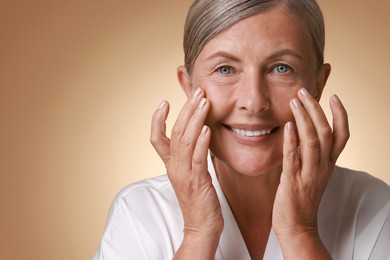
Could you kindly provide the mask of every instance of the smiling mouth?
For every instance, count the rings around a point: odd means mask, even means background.
[[[254,131],[241,129],[235,128],[231,128],[232,131],[237,134],[242,136],[251,137],[256,137],[270,134],[272,132],[272,128],[271,130],[256,130]]]

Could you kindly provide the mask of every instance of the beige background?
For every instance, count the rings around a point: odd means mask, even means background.
[[[0,259],[90,259],[100,240],[111,201],[119,190],[129,183],[165,172],[163,165],[149,143],[150,117],[163,98],[172,102],[172,112],[168,124],[169,128],[185,99],[176,81],[176,66],[182,63],[181,35],[186,11],[190,0],[108,1],[81,0],[77,1],[4,1],[0,1],[0,132],[0,241]],[[390,116],[390,92],[389,67],[390,50],[389,19],[390,1],[378,0],[373,4],[363,0],[321,0],[327,23],[327,37],[326,60],[333,64],[333,71],[323,98],[327,110],[327,100],[331,94],[338,93],[349,112],[352,137],[338,164],[364,170],[390,183],[390,176],[385,166],[388,159]]]

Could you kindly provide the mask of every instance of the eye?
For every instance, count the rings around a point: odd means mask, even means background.
[[[280,74],[286,73],[290,71],[290,67],[287,65],[283,64],[279,64],[277,65],[276,65],[274,69],[277,73],[282,73]]]
[[[217,70],[220,73],[225,75],[230,74],[234,72],[232,67],[228,66],[220,66],[222,67],[218,67]]]

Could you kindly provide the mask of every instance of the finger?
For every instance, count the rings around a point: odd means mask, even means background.
[[[332,146],[330,159],[333,164],[335,164],[337,159],[341,153],[345,146],[350,136],[347,112],[343,105],[339,99],[335,94],[330,100],[330,105],[333,117],[333,142]]]
[[[298,142],[296,134],[295,128],[292,122],[287,122],[284,128],[283,154],[283,174],[286,174],[286,176],[292,175],[300,171],[300,161],[298,147]]]
[[[166,166],[168,162],[170,157],[170,141],[166,134],[166,121],[169,111],[169,103],[164,100],[160,105],[158,109],[154,113],[152,119],[150,141],[158,154],[163,161]]]
[[[298,95],[305,109],[311,120],[317,136],[319,143],[320,151],[322,156],[326,156],[330,154],[330,152],[332,145],[332,128],[331,128],[324,112],[317,100],[314,99],[305,88],[301,88]]]
[[[194,150],[192,162],[192,167],[193,179],[197,179],[198,180],[198,184],[202,182],[205,178],[205,177],[209,177],[207,169],[207,159],[209,146],[211,135],[210,130],[208,126],[204,125],[200,133]]]
[[[206,98],[202,98],[198,105],[197,109],[194,112],[188,123],[186,130],[181,139],[180,146],[180,154],[185,157],[189,157],[192,158],[194,153],[195,146],[197,145],[197,141],[204,125],[205,120],[209,109],[209,103]]]
[[[196,110],[199,104],[200,100],[204,94],[200,88],[197,88],[194,92],[192,96],[185,104],[180,112],[178,117],[172,129],[171,140],[171,148],[172,156],[179,156],[181,139],[185,132],[187,128],[188,123]],[[188,159],[191,160],[191,158]]]
[[[293,113],[296,122],[296,126],[298,134],[300,151],[301,165],[302,172],[311,172],[318,164],[320,157],[320,143],[315,130],[311,119],[303,106],[300,101],[296,97],[290,103],[291,109]]]

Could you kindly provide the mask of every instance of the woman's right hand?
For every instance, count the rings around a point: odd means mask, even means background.
[[[153,116],[150,141],[165,164],[169,178],[177,197],[182,213],[184,221],[184,238],[182,244],[175,257],[176,258],[184,257],[188,259],[188,255],[192,259],[214,259],[215,253],[223,227],[223,220],[220,206],[214,186],[207,168],[207,157],[211,133],[209,128],[204,124],[210,105],[206,98],[204,98],[205,92],[198,88],[188,100],[182,109],[176,121],[172,130],[171,139],[166,136],[166,126],[165,122],[169,112],[169,104],[165,100],[156,111]]]

